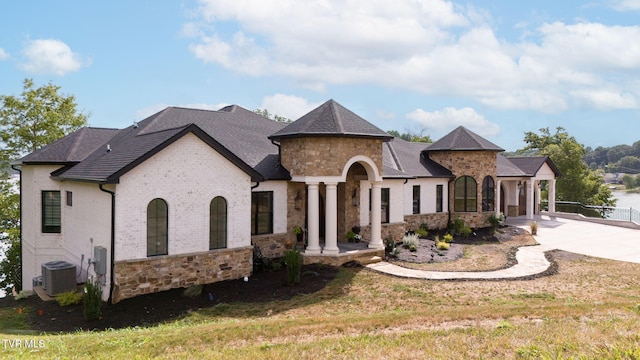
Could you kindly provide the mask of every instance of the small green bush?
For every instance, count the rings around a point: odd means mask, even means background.
[[[101,312],[102,302],[102,289],[99,283],[95,282],[87,282],[84,287],[83,304],[83,312],[84,316],[87,321],[95,320],[100,318],[102,314]]]
[[[67,306],[79,304],[82,300],[82,295],[76,291],[72,290],[67,292],[61,293],[56,296],[56,300],[60,306]]]
[[[415,229],[415,234],[418,235],[419,238],[426,238],[428,235],[428,231],[426,229],[420,228],[416,230]]]
[[[489,219],[488,219],[493,228],[493,231],[496,232],[499,226],[503,224],[505,220],[504,214],[500,212],[496,213],[494,213],[490,215]]]
[[[466,226],[464,219],[457,217],[450,225],[451,230],[452,230],[455,235],[461,235],[463,232]]]
[[[471,236],[472,230],[468,225],[467,227],[466,224],[462,230],[461,235],[465,238],[469,237],[470,234]]]
[[[410,245],[409,246],[409,251],[412,252],[416,252],[417,250],[416,245],[412,244]]]
[[[444,235],[443,240],[445,243],[449,243],[453,242],[454,238],[452,237],[454,236],[448,233]]]
[[[201,295],[202,294],[203,286],[201,285],[195,285],[187,288],[183,291],[183,296],[191,298],[195,298]]]
[[[449,250],[450,246],[450,244],[446,242],[439,242],[436,244],[436,248],[439,250]]]
[[[302,255],[295,249],[285,251],[285,258],[287,275],[288,283],[293,284],[298,284],[300,283],[302,263],[303,261]]]
[[[272,270],[275,271],[279,271],[282,267],[282,263],[279,261],[273,261],[272,264]]]

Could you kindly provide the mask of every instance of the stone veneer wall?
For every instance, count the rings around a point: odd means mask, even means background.
[[[406,225],[407,230],[414,230],[420,228],[421,224],[427,224],[428,229],[446,229],[448,226],[448,213],[442,212],[441,213],[425,214],[405,215],[404,217]]]
[[[497,153],[493,151],[435,151],[427,153],[430,158],[451,171],[456,177],[456,179],[462,176],[470,176],[475,179],[477,186],[477,208],[476,212],[455,212],[455,180],[450,182],[449,195],[449,202],[452,212],[451,219],[453,220],[458,217],[464,219],[466,224],[473,228],[489,226],[488,218],[492,212],[482,212],[482,187],[483,181],[486,176],[490,176],[494,179],[495,192],[500,191],[497,187]]]
[[[211,250],[207,252],[186,254],[151,257],[143,259],[117,261],[114,268],[115,276],[113,302],[116,303],[127,298],[171,289],[211,283],[220,281],[236,279],[251,275],[253,258],[253,247],[243,247],[241,248]]]
[[[402,239],[407,229],[405,222],[400,222],[398,223],[385,223],[381,224],[381,237],[383,241],[387,238],[391,238],[398,241]],[[361,227],[361,232],[363,239],[369,241],[367,240],[371,238],[370,233],[370,225]]]
[[[292,176],[340,176],[348,160],[357,155],[364,155],[373,161],[378,169],[382,169],[382,139],[347,137],[334,137],[308,137],[281,139],[281,162],[283,167],[289,170]]]
[[[287,249],[287,243],[290,242],[292,246],[296,244],[295,235],[292,233],[282,233],[278,234],[252,235],[252,244],[259,248],[264,258],[277,258],[282,257]]]

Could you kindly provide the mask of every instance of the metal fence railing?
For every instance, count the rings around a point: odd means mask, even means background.
[[[556,211],[561,212],[582,214],[586,217],[601,218],[605,219],[629,221],[640,224],[640,212],[638,209],[628,208],[623,208],[604,206],[585,205],[578,202],[556,201]]]

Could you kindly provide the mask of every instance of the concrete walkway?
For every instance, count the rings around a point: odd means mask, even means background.
[[[544,215],[537,216],[535,220],[538,224],[538,233],[534,238],[541,245],[522,247],[516,253],[517,264],[510,268],[493,271],[481,272],[457,272],[429,271],[410,269],[385,262],[381,262],[367,265],[369,269],[391,275],[410,278],[440,280],[463,279],[507,279],[520,278],[539,274],[547,270],[551,266],[543,254],[547,251],[557,249],[597,257],[623,261],[640,263],[640,229],[633,229],[616,226],[593,223],[588,221],[562,218],[555,216]],[[507,221],[508,225],[517,226],[529,230],[531,221],[524,218],[512,218]]]

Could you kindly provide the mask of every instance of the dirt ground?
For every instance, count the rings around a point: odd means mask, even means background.
[[[55,301],[43,302],[36,295],[16,301],[12,297],[0,298],[0,307],[9,307],[28,312],[29,325],[32,330],[47,332],[70,332],[80,330],[100,330],[139,326],[149,326],[175,320],[192,311],[222,303],[249,302],[266,302],[289,299],[297,295],[314,293],[320,290],[337,275],[339,269],[331,266],[312,265],[303,267],[301,285],[289,285],[286,281],[286,270],[256,272],[246,282],[242,279],[215,283],[203,286],[202,294],[192,298],[184,296],[184,289],[175,289],[159,293],[146,295],[124,300],[114,305],[107,304],[103,305],[103,318],[89,323],[84,319],[82,305],[62,307]],[[417,253],[403,252],[394,261],[402,266],[451,271],[461,270],[470,271],[483,271],[511,266],[513,249],[519,246],[535,244],[535,239],[521,229],[506,226],[497,234],[480,230],[467,239],[455,239],[450,249],[441,256],[436,254],[438,261],[431,262],[433,240],[422,240]]]

